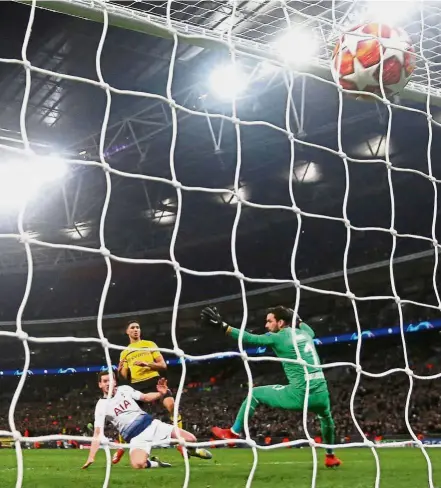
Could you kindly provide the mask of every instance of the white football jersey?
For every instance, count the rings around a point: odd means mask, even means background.
[[[94,426],[103,429],[106,420],[110,421],[118,430],[120,433],[128,429],[130,425],[142,415],[146,414],[135,401],[140,400],[142,393],[127,385],[118,387],[114,396],[110,399],[104,398],[100,399],[96,405]]]

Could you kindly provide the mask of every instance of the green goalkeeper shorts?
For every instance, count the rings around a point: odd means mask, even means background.
[[[277,408],[299,411],[303,411],[304,407],[305,391],[300,391],[290,385],[271,385],[253,388],[253,397],[258,403]],[[312,412],[322,417],[329,417],[331,414],[329,393],[327,389],[321,389],[318,391],[310,391],[307,405],[308,411]]]

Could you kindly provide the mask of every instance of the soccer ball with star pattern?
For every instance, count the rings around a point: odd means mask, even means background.
[[[382,63],[382,77],[384,92],[388,98],[401,92],[408,82],[415,68],[416,56],[409,36],[403,29],[375,23],[359,25],[342,35],[333,52],[331,67],[333,77],[336,83],[346,90],[353,91],[362,91],[376,94],[382,96],[380,81]],[[356,94],[357,98],[372,98],[368,95]]]

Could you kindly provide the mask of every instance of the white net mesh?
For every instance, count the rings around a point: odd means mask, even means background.
[[[380,96],[376,99],[386,105],[388,113],[385,158],[357,159],[349,157],[343,150],[342,131],[343,92],[339,89],[339,110],[337,128],[338,150],[316,145],[297,138],[291,126],[292,92],[294,73],[288,72],[285,79],[287,87],[285,127],[260,120],[239,120],[234,97],[231,106],[231,115],[202,112],[177,104],[173,95],[173,81],[177,52],[181,42],[210,39],[228,48],[233,67],[242,48],[246,45],[252,59],[260,61],[257,52],[261,49],[265,59],[272,56],[267,46],[281,29],[289,30],[294,22],[317,32],[321,42],[315,65],[328,70],[330,54],[340,31],[353,24],[358,7],[366,7],[362,2],[257,2],[213,1],[181,2],[177,1],[124,3],[120,2],[70,2],[99,12],[103,26],[100,42],[96,54],[96,69],[98,81],[46,70],[32,64],[26,56],[38,2],[32,2],[21,59],[0,59],[0,63],[11,63],[23,66],[26,73],[26,86],[20,116],[20,126],[24,149],[1,148],[31,158],[35,155],[29,142],[26,118],[33,74],[38,73],[98,87],[106,92],[106,108],[101,129],[99,145],[99,161],[70,160],[69,164],[94,166],[104,170],[107,191],[100,222],[100,248],[61,245],[34,239],[24,231],[23,221],[26,208],[25,201],[19,215],[18,234],[0,235],[2,239],[19,240],[25,248],[28,265],[27,286],[17,318],[15,333],[0,331],[0,336],[14,337],[22,341],[25,355],[23,371],[9,409],[9,430],[0,430],[0,436],[14,437],[17,457],[17,487],[22,486],[24,465],[22,451],[22,442],[67,438],[83,441],[84,437],[60,436],[46,436],[26,439],[17,431],[14,418],[17,403],[26,381],[30,363],[29,342],[49,343],[62,341],[76,343],[97,343],[103,346],[108,367],[112,368],[109,349],[125,349],[108,342],[103,330],[103,313],[112,275],[112,261],[140,264],[167,264],[175,269],[177,286],[171,325],[173,349],[158,349],[162,352],[182,358],[196,359],[180,348],[176,336],[177,316],[182,286],[182,274],[192,274],[202,276],[230,276],[239,279],[244,313],[240,329],[238,357],[242,358],[248,377],[248,412],[250,405],[253,381],[249,362],[275,360],[268,356],[249,357],[243,348],[243,336],[248,317],[245,283],[276,284],[291,284],[296,288],[295,313],[299,310],[302,290],[346,298],[351,301],[358,333],[356,361],[325,364],[324,369],[345,366],[356,369],[357,377],[351,397],[350,408],[352,419],[363,441],[337,445],[341,448],[369,446],[376,462],[376,487],[380,487],[381,471],[376,447],[366,436],[359,424],[354,409],[354,401],[362,375],[379,378],[400,371],[409,376],[409,390],[405,410],[405,420],[412,443],[420,448],[426,459],[429,486],[433,487],[432,464],[424,446],[417,437],[409,422],[409,405],[415,379],[426,380],[440,376],[418,376],[410,368],[407,357],[401,306],[406,303],[440,310],[441,304],[436,282],[439,243],[436,238],[437,200],[437,185],[440,181],[433,176],[431,156],[432,131],[431,98],[436,99],[441,83],[437,60],[439,55],[439,6],[436,2],[425,5],[419,4],[420,19],[404,25],[419,46],[417,69],[409,86],[409,93],[427,93],[425,110],[390,103]],[[22,315],[31,290],[33,274],[32,245],[68,249],[101,255],[106,262],[107,276],[101,298],[97,321],[98,338],[50,337],[41,338],[29,336],[22,328]],[[130,259],[114,255],[107,249],[104,236],[106,217],[112,190],[111,174],[122,177],[161,182],[176,190],[177,212],[171,242],[169,259]],[[171,179],[124,172],[110,166],[105,157],[105,142],[113,95],[155,99],[167,103],[171,110],[172,136],[169,155]],[[173,39],[174,45],[169,64],[166,96],[146,92],[122,90],[108,84],[101,73],[101,57],[109,26],[109,16],[121,11],[127,19],[165,28]],[[204,192],[234,197],[237,201],[236,213],[231,236],[231,250],[234,271],[197,271],[180,266],[175,256],[175,247],[180,225],[183,192]],[[234,126],[237,150],[234,188],[210,188],[185,186],[177,179],[174,158],[178,134],[178,111],[211,119],[221,119]],[[298,228],[292,254],[290,280],[248,278],[240,271],[236,254],[236,239],[243,206],[275,211],[285,210],[296,213]],[[242,160],[241,131],[245,126],[265,126],[286,136],[290,145],[290,191],[291,206],[258,204],[245,200],[240,190],[240,176]],[[342,292],[322,289],[302,283],[297,276],[296,256],[302,231],[302,221],[304,217],[338,221],[346,226],[347,234],[343,265],[346,291]],[[340,157],[345,167],[345,194],[341,218],[305,212],[297,206],[292,182],[295,171],[295,143],[314,147]],[[393,300],[398,306],[405,367],[374,374],[363,370],[360,360],[362,337],[357,307],[358,301]],[[393,293],[389,296],[357,296],[351,291],[348,278],[348,256],[352,236],[355,231],[376,231],[392,235],[393,244],[390,260],[390,277]],[[391,207],[390,228],[353,226],[348,218],[347,207],[350,186],[349,163],[377,163],[386,165]],[[401,299],[395,286],[394,265],[396,243],[399,237],[425,240],[434,246],[433,284],[437,300],[436,305]],[[433,187],[434,205],[431,237],[398,233],[395,228],[394,172],[409,172],[430,180]],[[426,119],[429,134],[427,155],[428,167],[426,172],[395,166],[391,163],[389,152],[393,107],[421,114]],[[316,448],[329,446],[316,443],[309,433],[306,407],[303,412],[303,424],[306,438],[290,442],[292,446],[307,442],[312,447],[313,467],[311,486],[316,486],[318,462]],[[245,425],[245,438],[237,443],[246,443],[252,448],[254,460],[246,486],[251,486],[258,463],[258,449],[272,449],[288,445],[258,446],[251,437],[247,419]],[[182,361],[182,372],[175,405],[175,426],[186,375],[186,362]],[[105,447],[107,463],[106,475],[103,486],[108,486],[111,472],[110,450],[108,443]],[[186,456],[184,488],[188,486],[190,478],[190,465]],[[389,445],[408,445],[408,440]],[[214,355],[196,356],[207,359]],[[56,2],[61,10],[64,2]],[[315,74],[304,74],[317,79]]]

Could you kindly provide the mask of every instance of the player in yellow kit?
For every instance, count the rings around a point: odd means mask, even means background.
[[[118,371],[120,378],[128,381],[133,388],[145,394],[157,391],[157,384],[159,379],[165,375],[167,369],[167,365],[161,353],[151,349],[157,349],[157,345],[153,341],[141,340],[141,331],[140,324],[136,321],[131,321],[126,328],[126,334],[128,335],[130,342],[127,348],[121,353]],[[170,419],[173,423],[174,403],[174,399],[169,389],[162,401],[164,406],[169,413]],[[113,458],[112,462],[115,464],[119,462],[124,453],[124,449],[118,449]],[[182,420],[179,414],[177,421],[179,428],[182,428]],[[144,347],[147,350],[137,350]]]

